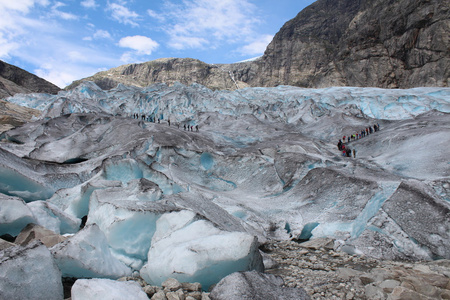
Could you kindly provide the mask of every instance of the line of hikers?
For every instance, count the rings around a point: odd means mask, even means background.
[[[145,114],[139,115],[138,113],[134,113],[132,116],[133,119],[141,120],[160,124],[161,120],[159,117],[156,121],[156,119],[153,115],[147,116]],[[184,130],[190,131],[194,131],[194,125],[184,124]],[[198,133],[199,130],[199,126],[195,124],[195,128]],[[169,118],[167,122],[169,126],[171,126],[171,122]],[[179,130],[180,126],[180,123],[177,123],[177,127]]]
[[[351,157],[353,153],[353,157],[356,158],[356,150],[354,149],[350,149],[350,147],[346,146],[346,142],[347,140],[347,144],[351,142],[349,141],[354,141],[362,138],[366,136],[367,135],[371,134],[380,130],[380,126],[378,123],[374,125],[361,130],[361,132],[358,132],[349,136],[344,135],[342,139],[343,140],[339,139],[337,146],[340,152],[341,151],[342,151],[342,155],[347,157]]]

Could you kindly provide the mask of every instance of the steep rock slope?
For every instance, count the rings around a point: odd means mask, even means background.
[[[129,64],[98,73],[90,77],[75,82],[66,88],[70,89],[78,85],[83,81],[93,81],[103,89],[110,89],[116,87],[118,83],[143,87],[156,83],[163,83],[172,84],[178,82],[189,85],[194,82],[204,85],[212,89],[220,89],[233,90],[237,88],[237,84],[230,75],[230,73],[215,65],[211,65],[195,59],[189,58],[164,58],[139,64]],[[239,83],[239,88],[246,85],[243,83]]]
[[[319,0],[305,9],[281,28],[267,48],[261,60],[252,64],[232,66],[235,77],[254,86],[275,86],[281,84],[308,87],[349,86],[371,86],[387,88],[407,88],[419,86],[449,86],[450,44],[449,33],[450,23],[450,4],[446,1],[431,0],[427,1],[407,0],[396,1],[388,0]]]
[[[318,0],[285,24],[275,36],[262,57],[255,61],[232,64],[210,65],[194,59],[161,59],[141,64],[131,64],[95,74],[94,76],[75,82],[67,88],[73,88],[82,81],[91,80],[106,90],[115,87],[119,82],[140,87],[162,82],[169,84],[179,81],[184,84],[199,83],[213,89],[233,89],[246,87],[288,85],[313,88],[319,88],[333,86],[350,86],[396,88],[407,88],[423,86],[450,86],[450,41],[448,33],[450,29],[450,5],[448,1],[426,0]]]
[[[0,99],[8,97],[13,95],[17,93],[44,93],[55,94],[62,89],[55,85],[41,78],[22,69],[4,62],[0,60]]]
[[[34,117],[40,116],[41,111],[14,104],[0,99],[0,133],[2,132],[23,124],[29,121]]]

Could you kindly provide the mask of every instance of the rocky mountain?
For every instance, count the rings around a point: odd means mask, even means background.
[[[448,35],[450,23],[450,5],[449,1],[385,0],[319,0],[305,9],[281,28],[267,48],[261,61],[243,66],[232,66],[235,77],[253,86],[274,86],[282,84],[306,87],[347,86],[370,86],[388,88],[408,88],[420,86],[449,86],[450,40]]]
[[[15,127],[23,124],[29,121],[34,117],[40,117],[41,111],[14,104],[0,99],[0,133]]]
[[[0,99],[8,97],[13,95],[17,93],[34,93],[32,92],[41,93],[55,94],[62,89],[55,85],[41,78],[22,69],[4,62],[0,60]]]
[[[178,82],[185,84],[198,83],[213,89],[224,89],[233,90],[247,85],[242,82],[235,82],[228,70],[225,70],[219,66],[208,64],[196,59],[188,58],[164,58],[144,63],[123,65],[106,71],[99,72],[92,76],[72,83],[67,89],[71,89],[84,81],[93,81],[103,89],[110,89],[116,87],[118,83],[143,87],[156,83],[161,83],[172,84]]]
[[[105,89],[113,88],[119,83],[143,86],[161,82],[171,84],[176,81],[186,84],[196,82],[213,89],[233,89],[245,87],[288,85],[315,88],[334,86],[350,86],[396,88],[408,88],[422,86],[450,86],[450,41],[448,33],[450,26],[450,5],[448,1],[430,0],[425,1],[411,0],[318,0],[285,24],[275,36],[262,57],[255,61],[234,64],[210,65],[194,59],[161,59],[141,64],[130,64],[106,71],[73,83],[69,88],[73,88],[82,81],[90,80]]]

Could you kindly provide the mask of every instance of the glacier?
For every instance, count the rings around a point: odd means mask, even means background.
[[[171,276],[183,281],[200,281],[205,288],[236,271],[263,270],[258,246],[271,239],[294,239],[299,241],[323,237],[335,237],[337,249],[388,259],[429,260],[450,257],[450,148],[450,88],[381,89],[377,88],[337,87],[321,89],[308,89],[286,86],[270,88],[247,88],[234,91],[214,91],[197,84],[187,86],[177,83],[173,85],[157,84],[143,88],[122,85],[110,90],[103,90],[91,82],[85,82],[71,90],[54,94],[17,94],[6,101],[41,110],[43,114],[31,122],[0,134],[0,228],[3,234],[16,235],[29,223],[36,223],[58,233],[75,235],[50,249],[64,276],[83,278],[113,278],[138,273],[147,281],[158,284]],[[346,143],[355,153],[355,157],[344,157],[337,147],[338,140],[376,125],[381,129]]]

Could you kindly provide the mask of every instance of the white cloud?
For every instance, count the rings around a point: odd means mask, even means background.
[[[259,55],[263,54],[269,43],[272,41],[273,37],[272,35],[264,35],[260,37],[260,39],[254,41],[249,44],[246,45],[239,49],[239,52],[244,55]]]
[[[50,3],[44,0],[0,0],[0,59],[18,61],[27,70],[61,87],[65,87],[74,80],[92,75],[101,67],[110,67],[120,65],[120,54],[116,53],[106,45],[95,45],[95,47],[84,47],[77,44],[79,35],[83,30],[78,32],[72,21],[66,22],[77,18],[74,14],[64,12],[68,7],[63,0]],[[91,39],[112,39],[110,33],[104,30],[97,30],[91,25],[87,24],[92,33]]]
[[[122,38],[119,42],[119,46],[121,47],[128,48],[135,50],[139,55],[149,55],[155,50],[158,48],[159,44],[155,41],[150,38],[144,36],[140,36],[138,35],[136,36],[130,36]]]
[[[203,38],[199,37],[179,36],[177,37],[173,37],[169,43],[169,46],[177,50],[181,50],[190,48],[193,49],[198,48],[202,48],[209,44],[209,41]]]
[[[0,32],[0,58],[2,58],[4,59],[9,57],[12,52],[20,47],[20,46],[18,43],[12,42],[6,39],[2,38],[2,34]]]
[[[94,33],[93,38],[98,39],[111,39],[111,36],[109,32],[104,30],[98,30]]]
[[[81,78],[82,77],[77,77],[77,73],[76,75],[73,71],[68,72],[67,69],[61,70],[55,68],[51,65],[48,65],[44,67],[43,68],[34,70],[34,73],[38,76],[60,87],[61,88],[63,88],[72,82],[76,80]]]
[[[31,8],[36,4],[43,5],[41,6],[46,6],[50,3],[49,2],[48,0],[13,0],[15,1],[9,0],[0,0],[0,11],[12,10],[19,11],[23,13],[28,13],[30,9]]]
[[[55,2],[55,3],[52,7],[51,11],[53,16],[56,16],[65,20],[76,20],[79,18],[76,15],[58,10],[58,8],[66,6],[67,5],[61,2]]]
[[[164,16],[161,14],[159,14],[154,11],[150,9],[148,9],[147,12],[147,14],[151,17],[156,19],[157,20],[162,22],[166,20]]]
[[[141,62],[137,55],[134,54],[136,53],[130,52],[126,52],[121,56],[120,61],[125,64],[134,63],[139,63]]]
[[[118,57],[106,55],[103,51],[82,47],[69,43],[54,41],[52,49],[48,53],[44,53],[42,48],[36,50],[35,57],[26,57],[26,60],[37,66],[33,72],[38,76],[43,78],[53,83],[62,88],[76,80],[90,76],[94,74],[106,66],[116,66],[121,63]],[[29,53],[26,55],[33,55]]]
[[[90,41],[102,39],[112,39],[112,37],[110,33],[108,31],[99,29],[97,30],[96,30],[94,34],[91,36],[84,37],[83,40],[88,41]]]
[[[30,33],[37,29],[42,30],[40,29],[51,30],[49,29],[58,30],[57,28],[50,27],[44,21],[31,18],[27,16],[32,8],[37,4],[44,5],[44,6],[48,5],[48,1],[18,0],[19,1],[0,0],[0,58],[8,57],[16,50],[20,49],[22,45],[29,43],[30,38],[28,37]]]
[[[85,0],[80,3],[83,7],[88,8],[94,8],[94,9],[98,6],[95,1],[96,0]]]
[[[235,43],[241,40],[250,38],[256,32],[255,27],[262,21],[253,15],[255,15],[256,6],[251,3],[247,0],[183,0],[181,4],[168,3],[165,8],[166,19],[171,21],[166,30],[171,39],[169,45],[177,49],[190,48],[194,46],[205,46],[205,43],[198,41],[207,40],[209,47],[213,48],[222,43]],[[197,40],[197,44],[191,42]]]
[[[139,20],[139,16],[136,12],[132,11],[131,11],[126,7],[120,4],[116,3],[108,3],[108,8],[106,8],[112,12],[111,16],[114,19],[119,22],[124,24],[128,24],[135,27],[139,26],[137,22],[135,21]]]

